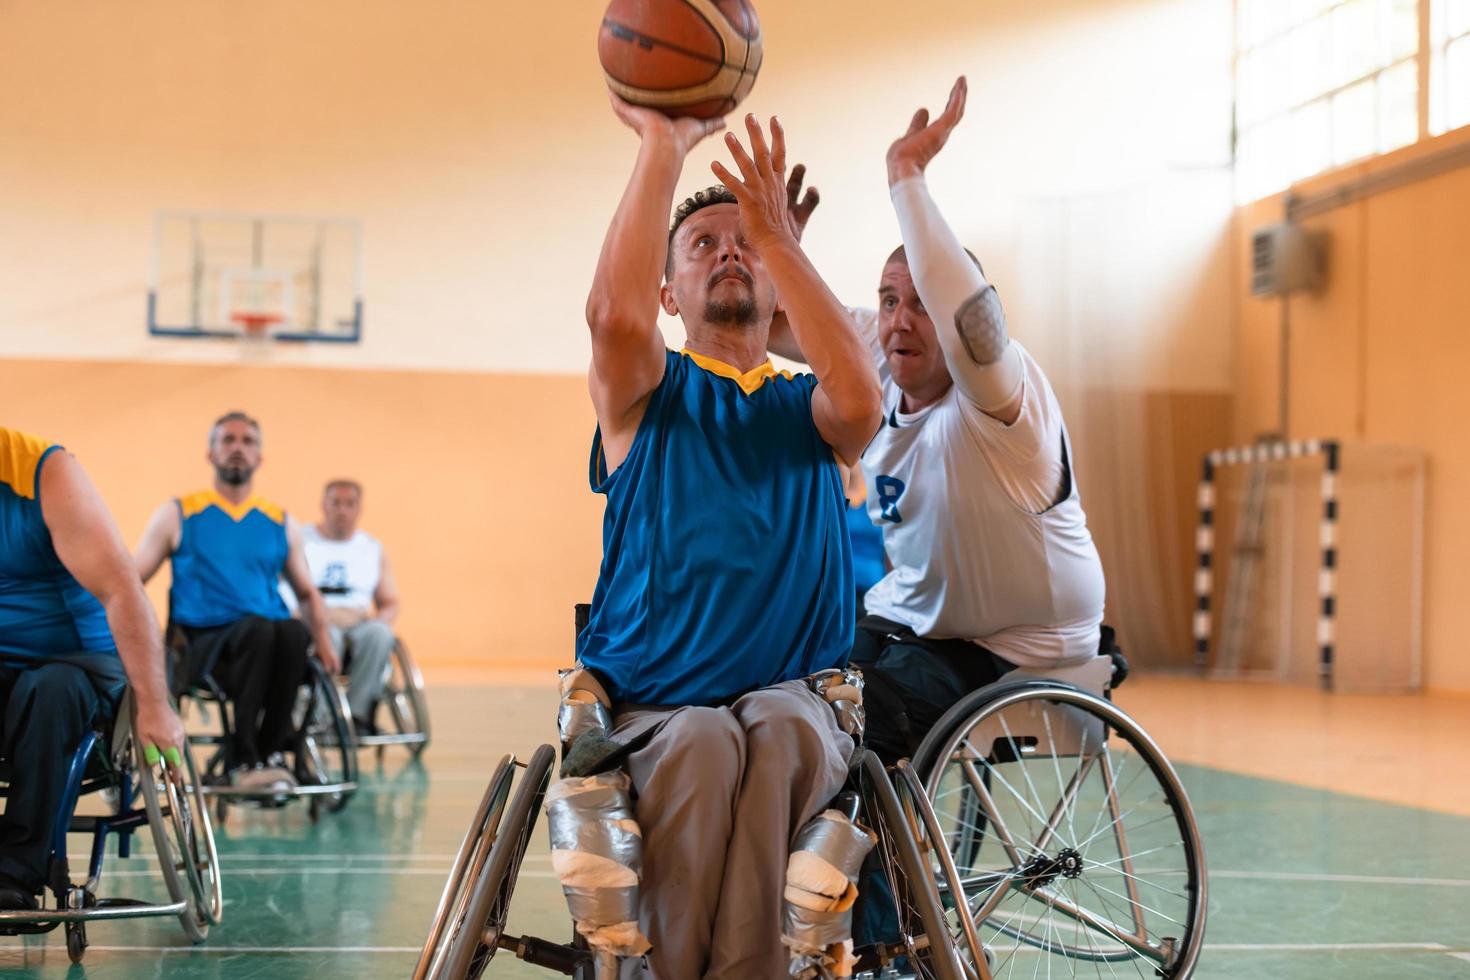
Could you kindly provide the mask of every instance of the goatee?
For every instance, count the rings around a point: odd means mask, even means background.
[[[724,301],[710,300],[704,309],[704,319],[707,323],[732,325],[744,327],[752,325],[757,318],[757,307],[753,298],[744,298],[733,303]]]

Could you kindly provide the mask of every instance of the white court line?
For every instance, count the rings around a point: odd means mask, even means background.
[[[1386,876],[1253,871],[1209,871],[1209,878],[1251,879],[1395,885],[1450,887],[1470,887],[1470,879],[1444,879]]]
[[[1405,942],[1401,943],[1354,943],[1332,944],[1237,944],[1205,943],[1204,949],[1213,952],[1342,952],[1365,951],[1427,951],[1440,952],[1447,951],[1451,948],[1441,943],[1423,943]]]
[[[1461,952],[1459,953],[1452,953],[1448,954],[1452,958],[1456,958],[1470,962],[1470,952]]]

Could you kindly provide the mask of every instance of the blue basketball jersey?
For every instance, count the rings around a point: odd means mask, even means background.
[[[237,507],[212,489],[176,499],[181,519],[181,542],[172,557],[171,619],[184,626],[203,628],[221,626],[249,616],[283,620],[290,615],[278,589],[289,551],[284,510],[253,495]]]
[[[664,379],[651,396],[626,461],[608,475],[598,432],[592,445],[592,490],[606,496],[603,559],[588,624],[578,636],[578,660],[601,675],[617,702],[646,705],[706,705],[724,702],[742,693],[846,663],[851,647],[855,617],[852,563],[840,475],[832,451],[817,432],[810,412],[815,377],[776,372],[769,363],[748,373],[695,353],[668,351]]]
[[[58,557],[41,510],[41,474],[46,461],[63,447],[10,429],[0,428],[0,656],[10,655],[23,659],[45,659],[77,654],[107,653],[116,659],[116,649],[101,604],[77,582]]]

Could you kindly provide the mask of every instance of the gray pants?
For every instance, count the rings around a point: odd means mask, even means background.
[[[729,708],[625,709],[615,718],[615,737],[621,741],[654,727],[658,731],[646,745],[630,755],[627,767],[638,795],[636,814],[644,839],[641,926],[653,945],[648,972],[636,960],[624,965],[623,977],[668,980],[745,980],[784,977],[789,956],[781,941],[782,894],[790,844],[797,831],[842,789],[854,741],[838,728],[832,709],[799,679],[747,694]]]
[[[351,650],[351,662],[346,696],[354,719],[370,719],[373,707],[382,692],[389,662],[396,640],[392,628],[382,622],[367,620],[346,630],[333,626],[329,630],[334,647],[339,657],[345,657],[345,651]]]

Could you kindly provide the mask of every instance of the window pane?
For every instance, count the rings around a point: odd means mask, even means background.
[[[1350,0],[1332,12],[1333,77],[1335,86],[1345,84],[1370,73],[1380,63],[1376,29],[1377,12],[1374,0]]]
[[[1445,38],[1451,38],[1470,32],[1470,0],[1435,0],[1444,7]]]
[[[1413,143],[1418,137],[1418,77],[1417,64],[1412,60],[1385,71],[1379,78],[1378,152],[1385,152]]]
[[[1451,129],[1470,124],[1470,35],[1452,42],[1445,58],[1445,128]]]
[[[1292,168],[1292,180],[1300,179],[1325,170],[1331,165],[1332,137],[1329,109],[1326,100],[1319,100],[1294,112],[1291,117],[1295,151]]]
[[[1375,81],[1371,79],[1344,90],[1332,98],[1332,157],[1334,163],[1341,164],[1363,157],[1373,152],[1375,144],[1376,116],[1376,102]]]
[[[1414,55],[1418,49],[1418,0],[1381,0],[1380,16],[1382,25],[1381,38],[1383,44],[1382,63],[1390,64]]]
[[[1331,64],[1331,41],[1330,26],[1325,18],[1317,18],[1293,30],[1289,36],[1289,51],[1291,79],[1289,104],[1301,104],[1315,97],[1332,86],[1329,75]]]
[[[1260,74],[1256,93],[1260,98],[1259,107],[1262,115],[1272,115],[1292,105],[1290,82],[1291,74],[1291,63],[1289,37],[1284,36],[1268,42],[1260,50]]]

